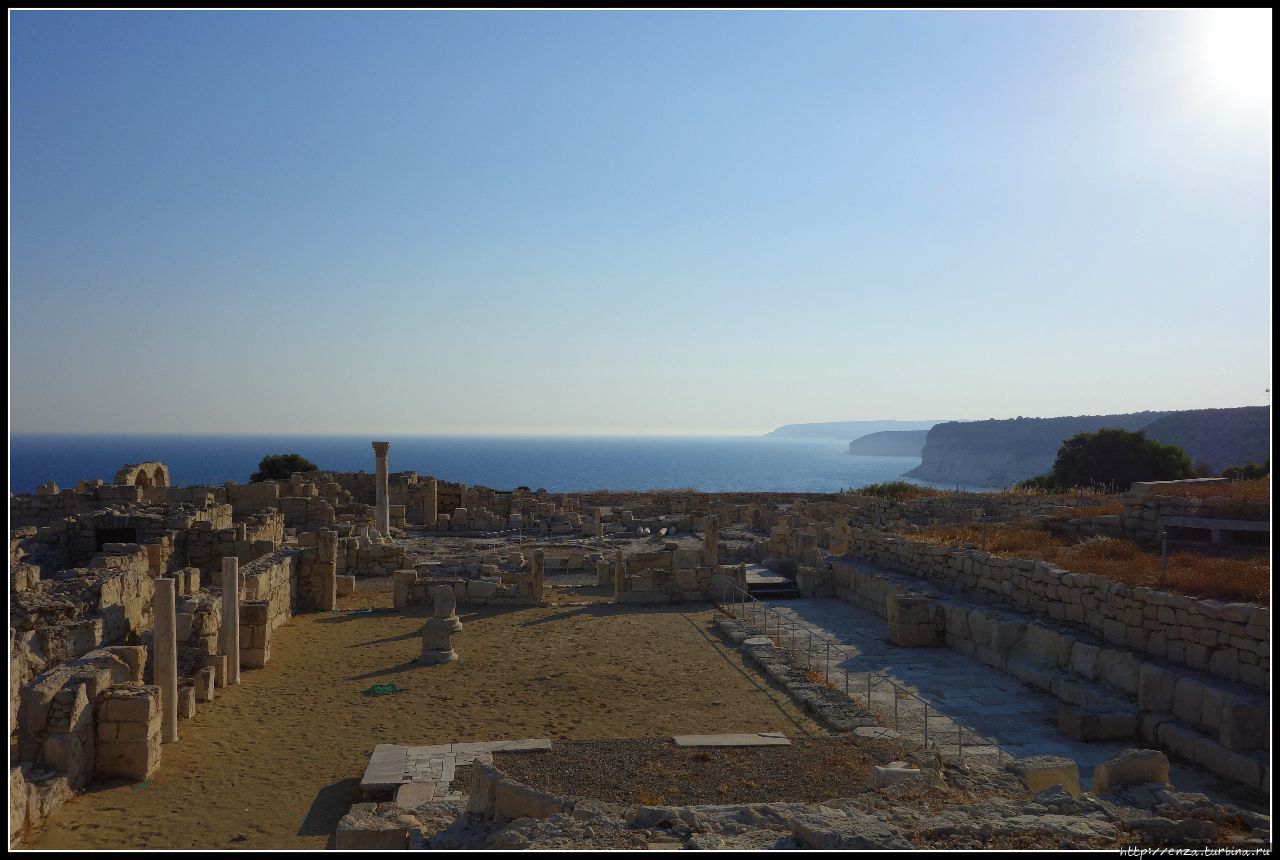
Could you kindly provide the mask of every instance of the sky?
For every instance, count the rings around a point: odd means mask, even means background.
[[[830,420],[1007,418],[1269,404],[1271,339],[1271,12],[43,12],[10,12],[10,432],[759,434],[782,424]]]

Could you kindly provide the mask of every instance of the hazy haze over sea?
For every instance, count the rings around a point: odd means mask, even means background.
[[[392,472],[412,471],[450,481],[507,489],[522,486],[556,492],[614,489],[692,488],[709,492],[740,491],[831,492],[897,478],[920,463],[920,458],[859,456],[847,454],[848,440],[741,437],[507,437],[388,436]],[[127,463],[158,460],[169,466],[176,485],[246,482],[264,454],[299,453],[327,471],[374,471],[371,436],[267,435],[151,435],[15,434],[11,436],[11,492],[33,492],[37,486],[52,479],[62,488],[74,487],[77,480],[100,478],[110,482],[116,469]]]

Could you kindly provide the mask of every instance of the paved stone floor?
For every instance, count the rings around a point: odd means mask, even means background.
[[[802,660],[807,649],[813,666],[820,675],[825,671],[836,686],[844,687],[847,668],[850,695],[862,704],[866,701],[867,677],[872,679],[871,707],[888,727],[895,727],[894,710],[897,706],[896,729],[907,739],[923,741],[925,706],[927,702],[929,742],[945,756],[991,758],[1045,754],[1066,756],[1079,764],[1081,788],[1089,788],[1093,768],[1119,750],[1140,745],[1138,741],[1079,742],[1057,730],[1058,699],[948,648],[905,648],[890,644],[885,618],[834,598],[770,601],[770,633],[776,641],[777,615],[808,628],[815,633],[812,647],[806,634],[790,638],[784,631],[780,645],[792,640]],[[1217,780],[1203,771],[1173,765],[1170,778],[1177,788],[1213,793]],[[830,668],[824,668],[827,641],[852,647],[858,663],[832,654]],[[921,699],[923,703],[895,692],[893,685],[879,678],[880,673]]]

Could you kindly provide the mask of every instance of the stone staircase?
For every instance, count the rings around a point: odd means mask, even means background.
[[[753,597],[759,600],[792,599],[800,597],[800,591],[795,580],[756,564],[749,564],[746,568],[746,584],[748,593]]]
[[[924,578],[844,556],[832,559],[835,596],[889,618],[891,638],[899,645],[946,646],[1059,699],[1058,728],[1066,735],[1082,741],[1138,740],[1250,789],[1269,793],[1269,702],[1265,691],[1113,645],[1074,625],[978,599],[961,590],[948,590]],[[907,629],[900,635],[894,630],[899,621]]]

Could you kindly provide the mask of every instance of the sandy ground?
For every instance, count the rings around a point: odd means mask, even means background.
[[[413,663],[425,610],[406,615],[391,609],[389,593],[344,597],[342,609],[379,607],[368,614],[315,613],[298,616],[273,634],[271,661],[265,669],[243,672],[240,686],[219,691],[215,702],[200,706],[195,719],[179,723],[181,742],[165,746],[161,767],[148,785],[105,784],[70,802],[25,846],[40,849],[114,848],[322,848],[329,843],[338,819],[357,798],[359,779],[375,743],[427,744],[513,738],[592,739],[654,737],[679,733],[783,731],[789,735],[826,733],[796,709],[784,693],[766,685],[710,628],[711,611],[706,607],[615,608],[595,589],[585,589],[554,607],[462,610],[463,632],[454,640],[461,662],[432,668]],[[408,692],[368,699],[359,692],[376,683],[397,683]]]

